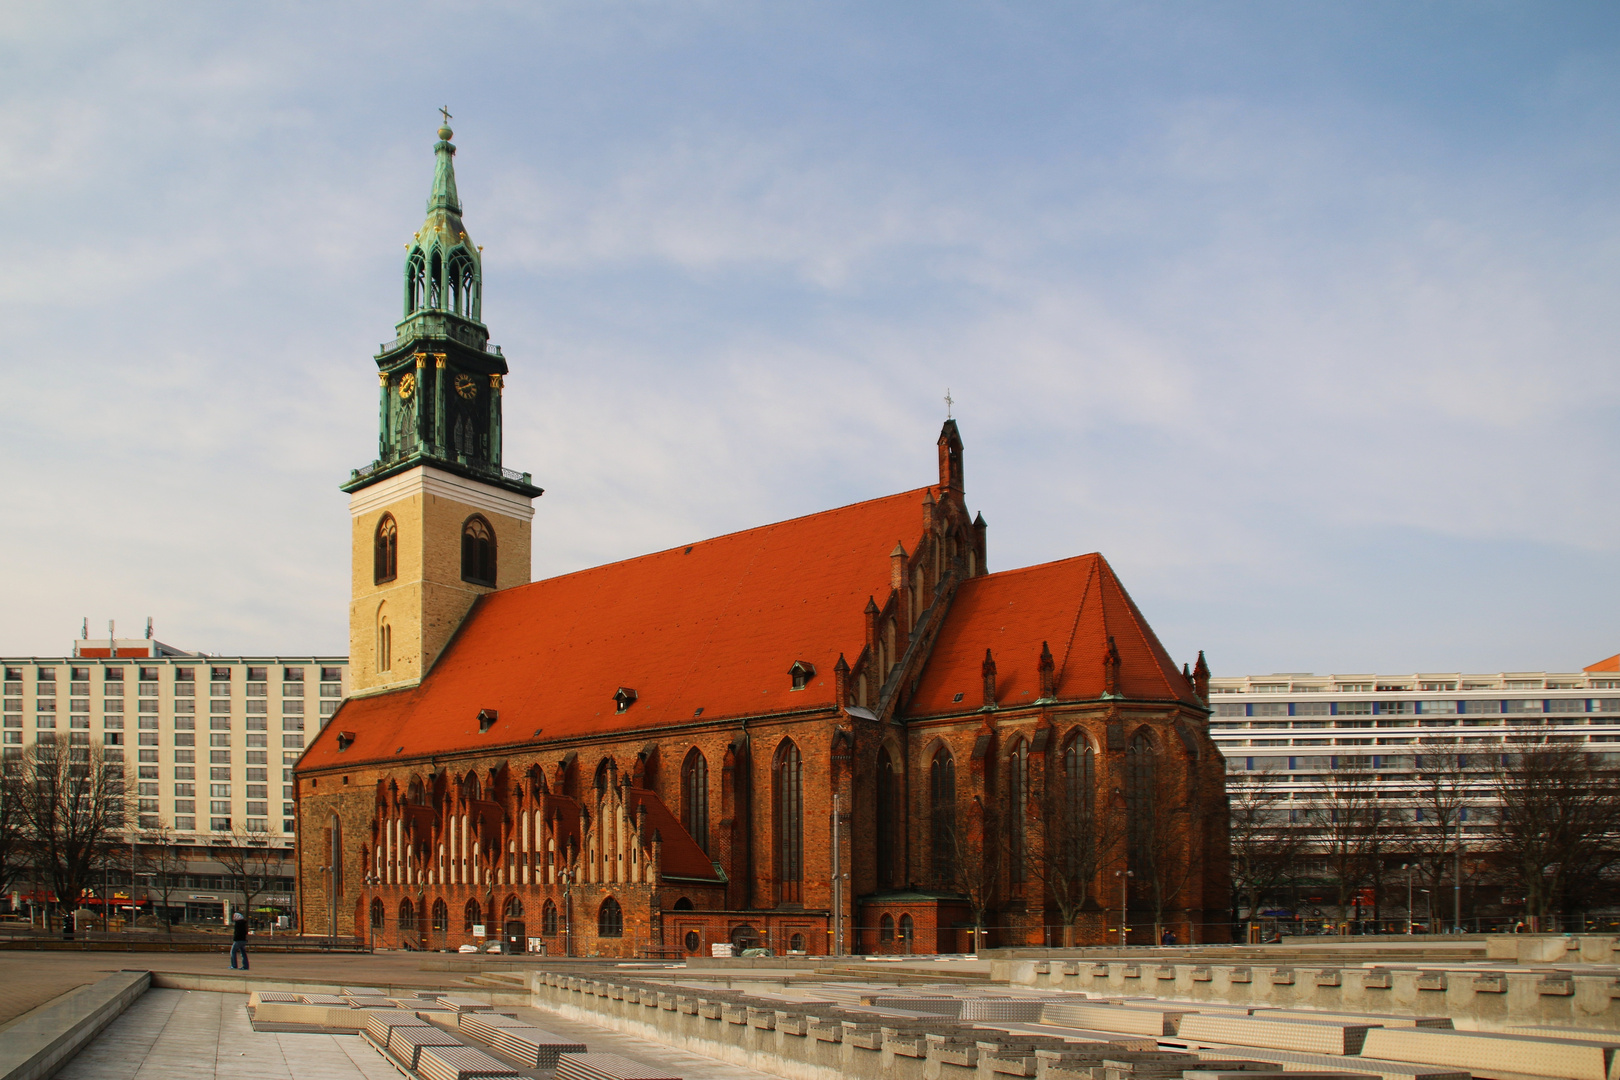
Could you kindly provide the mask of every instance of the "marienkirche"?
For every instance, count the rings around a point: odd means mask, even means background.
[[[1157,922],[1185,941],[1225,940],[1229,894],[1223,761],[1208,736],[1207,667],[1176,666],[1101,554],[990,573],[985,520],[969,511],[959,427],[948,419],[938,437],[938,472],[915,489],[544,580],[530,581],[531,523],[541,489],[502,462],[502,387],[510,369],[483,322],[481,254],[463,224],[449,127],[440,128],[426,219],[407,246],[397,337],[377,355],[379,458],[348,478],[353,545],[350,651],[353,692],[296,767],[300,925],[305,934],[359,935],[384,948],[450,949],[496,942],[578,956],[706,956],[717,943],[805,953],[963,951],[981,944],[1085,944],[1117,939],[1123,913],[1133,942],[1149,942]]]

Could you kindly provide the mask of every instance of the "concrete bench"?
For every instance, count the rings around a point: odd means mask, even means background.
[[[519,1077],[517,1070],[482,1051],[462,1045],[458,1046],[425,1046],[420,1048],[416,1072],[422,1080],[502,1080]]]
[[[466,1045],[453,1035],[434,1025],[417,1028],[397,1027],[389,1031],[385,1047],[390,1054],[409,1069],[415,1071],[418,1067],[420,1049],[429,1046],[451,1046]]]
[[[1451,1018],[1446,1016],[1404,1016],[1304,1010],[1275,1009],[1265,1009],[1254,1012],[1257,1017],[1272,1019],[1292,1019],[1315,1020],[1370,1024],[1393,1028],[1418,1027],[1451,1030],[1454,1026]]]
[[[1177,1034],[1178,1023],[1194,1011],[1154,1009],[1133,1006],[1086,1002],[1078,1004],[1060,1004],[1043,1006],[1039,1021],[1044,1024],[1118,1033],[1161,1036]]]
[[[1369,1031],[1378,1028],[1365,1023],[1262,1018],[1264,1014],[1250,1017],[1189,1015],[1182,1019],[1177,1034],[1182,1039],[1197,1042],[1343,1055],[1359,1054]]]
[[[556,1072],[556,1080],[682,1080],[668,1071],[647,1067],[617,1055],[597,1053],[574,1054],[569,1053],[559,1056]]]
[[[1368,1036],[1362,1051],[1369,1056],[1449,1066],[1470,1071],[1479,1077],[1512,1080],[1522,1077],[1555,1078],[1559,1080],[1615,1080],[1614,1066],[1616,1046],[1510,1033],[1452,1032],[1423,1029],[1374,1029]]]
[[[1336,1055],[1325,1055],[1244,1047],[1240,1051],[1210,1049],[1194,1051],[1201,1059],[1210,1060],[1230,1057],[1235,1053],[1279,1068],[1312,1071],[1319,1069],[1349,1068],[1378,1077],[1382,1080],[1472,1080],[1471,1072],[1441,1066],[1383,1060],[1362,1055],[1349,1059]]]

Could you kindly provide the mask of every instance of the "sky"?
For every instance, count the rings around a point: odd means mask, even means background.
[[[337,485],[376,455],[375,351],[395,333],[404,242],[422,222],[441,104],[451,111],[465,224],[484,251],[485,320],[508,359],[504,459],[539,483],[533,574],[548,576],[929,483],[948,389],[965,444],[967,501],[988,520],[991,570],[1103,551],[1178,662],[1205,650],[1215,673],[1573,670],[1620,650],[1620,508],[1612,478],[1620,439],[1620,8],[1604,3],[740,3],[152,3],[13,0],[0,9],[0,195],[11,221],[0,266],[0,655],[61,655],[81,628],[138,637],[150,615],[161,641],[214,654],[341,654],[347,650],[348,510]]]

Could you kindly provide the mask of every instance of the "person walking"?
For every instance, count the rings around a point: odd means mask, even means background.
[[[249,970],[249,964],[246,943],[249,926],[244,914],[239,911],[234,913],[232,936],[232,944],[230,950],[230,966],[233,970],[237,969],[237,957],[241,958],[241,970],[245,971]]]

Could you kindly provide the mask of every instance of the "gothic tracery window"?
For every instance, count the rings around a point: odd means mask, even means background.
[[[374,584],[381,584],[395,580],[397,576],[397,555],[398,531],[396,522],[392,515],[385,513],[378,523],[374,539]]]
[[[708,827],[709,810],[708,803],[708,774],[706,758],[695,746],[688,754],[682,767],[682,820],[688,832],[706,854],[709,850]]]
[[[1146,730],[1138,732],[1132,740],[1127,751],[1125,792],[1127,817],[1127,838],[1129,867],[1140,877],[1151,866],[1153,840],[1155,833],[1155,748]]]
[[[785,740],[777,752],[774,770],[776,864],[780,903],[801,903],[803,895],[803,808],[802,759],[797,746],[790,740]]]
[[[1064,782],[1058,838],[1070,874],[1085,869],[1083,862],[1087,847],[1092,841],[1095,800],[1095,754],[1092,743],[1077,731],[1066,742],[1062,756]]]
[[[895,871],[896,847],[895,836],[899,823],[899,779],[887,747],[881,747],[877,764],[876,817],[876,840],[877,876],[880,887],[892,888],[896,880]]]
[[[474,515],[467,519],[463,526],[461,544],[462,579],[470,583],[494,587],[496,580],[496,541],[493,529],[481,515]]]
[[[948,750],[942,746],[935,754],[930,764],[930,829],[932,845],[932,869],[937,882],[944,886],[954,880],[957,837],[955,768],[953,760]]]
[[[542,911],[542,933],[547,936],[554,936],[558,930],[558,919],[557,908],[554,902],[548,899],[544,904]]]
[[[1021,738],[1014,742],[1008,758],[1008,853],[1012,882],[1016,885],[1026,881],[1025,852],[1025,817],[1028,794],[1028,758],[1026,745]]]

